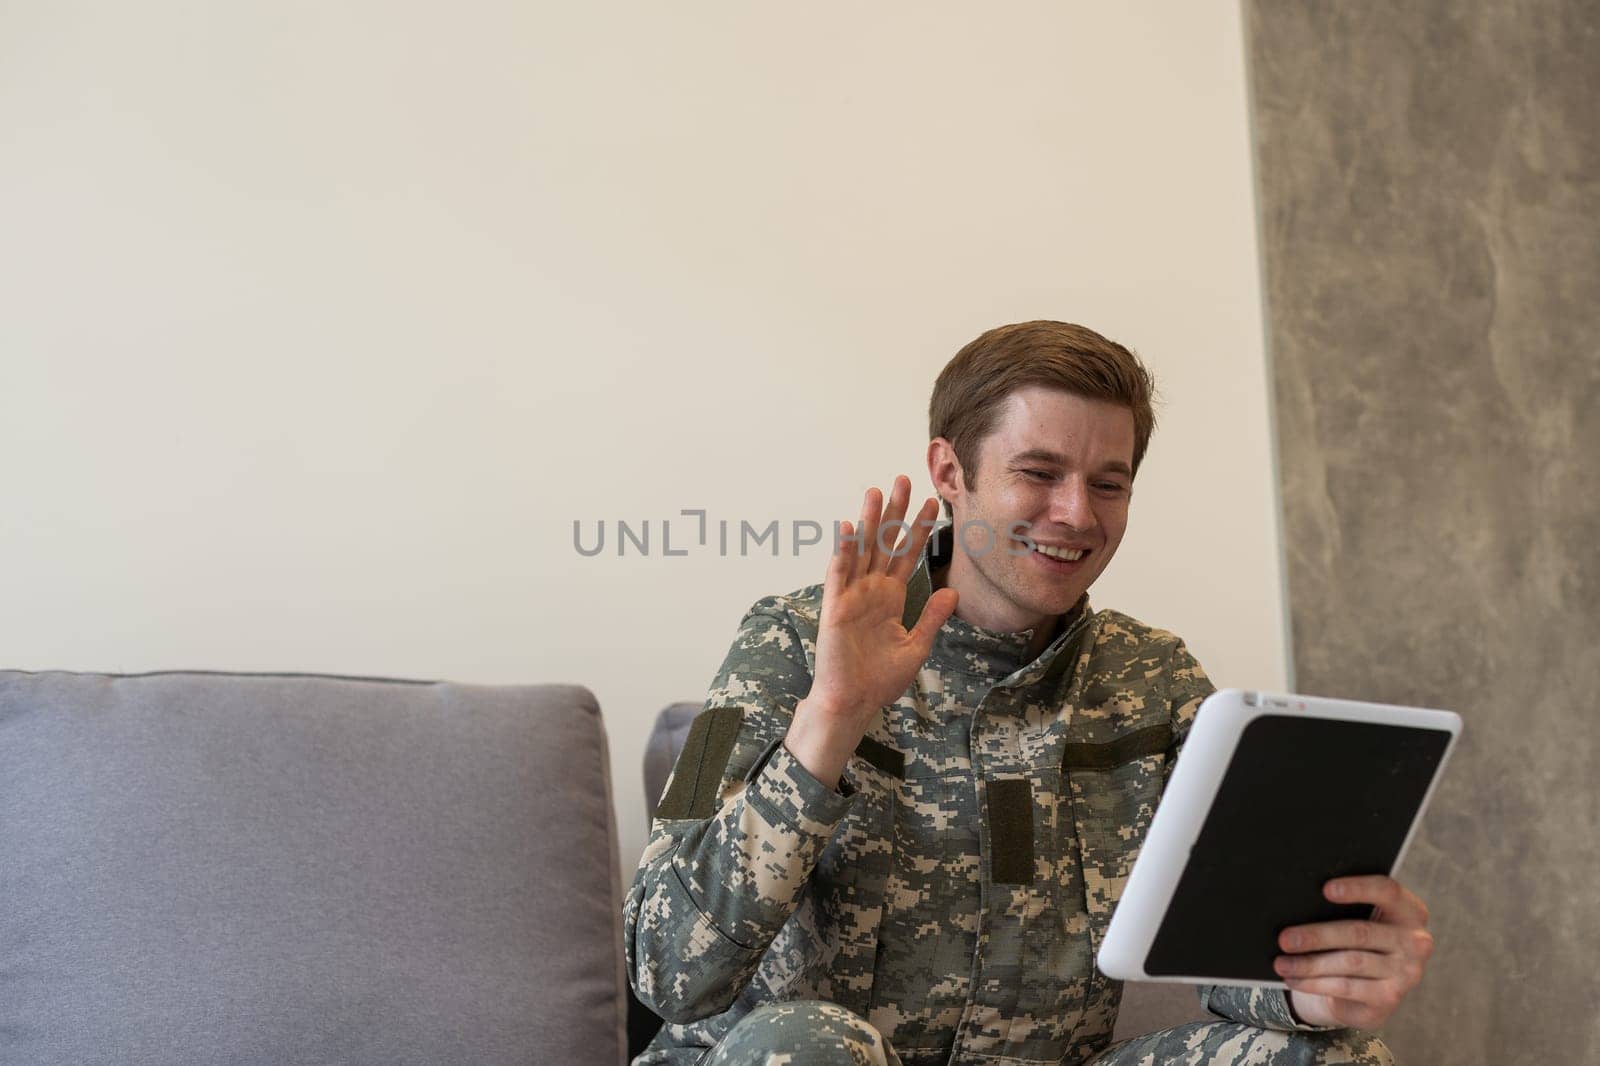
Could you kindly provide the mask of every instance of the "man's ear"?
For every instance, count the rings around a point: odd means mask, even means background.
[[[952,504],[965,490],[964,473],[953,446],[946,438],[936,437],[929,442],[927,454],[928,472],[936,492],[946,504]]]

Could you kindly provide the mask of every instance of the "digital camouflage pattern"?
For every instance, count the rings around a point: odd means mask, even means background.
[[[1333,1063],[1354,1066],[1394,1066],[1387,1048],[1373,1036],[1348,1030],[1325,1032],[1288,1032],[1264,1029],[1235,1022],[1195,1022],[1120,1043],[1090,1059],[1089,1066],[1326,1066]],[[743,1018],[703,1061],[702,1066],[901,1066],[902,1059],[869,1022],[837,1005],[820,1001],[805,1000],[761,1005]]]
[[[805,1000],[761,1005],[745,1016],[705,1059],[703,1066],[893,1066],[901,1066],[900,1058],[868,1022],[842,1007],[821,1001]]]
[[[1089,1060],[1091,1066],[1395,1066],[1389,1049],[1374,1035],[1347,1029],[1293,1032],[1260,1028],[1233,1022],[1194,1022],[1125,1041]]]
[[[1023,661],[1032,631],[1002,635],[951,617],[911,687],[884,713],[845,768],[838,792],[817,781],[780,745],[797,702],[810,690],[822,591],[814,586],[754,604],[713,684],[700,725],[676,765],[625,907],[626,947],[634,991],[667,1022],[638,1064],[696,1063],[759,1006],[818,1000],[837,1006],[884,1039],[890,1063],[1084,1063],[1109,1045],[1122,986],[1099,973],[1093,961],[1193,716],[1212,685],[1178,638],[1112,611],[1091,611],[1085,600],[1038,659]],[[1291,1018],[1282,991],[1208,987],[1200,995],[1209,1011],[1234,1021],[1198,1038],[1265,1054],[1273,1039],[1293,1053],[1311,1043],[1259,1034],[1261,1030],[1311,1030]],[[906,625],[913,624],[932,590],[928,569],[947,562],[951,537],[936,536],[907,587]],[[1233,1056],[1198,1061],[1289,1063],[1300,1059]],[[1186,1049],[1151,1045],[1157,1063]],[[1154,1035],[1169,1041],[1194,1038],[1182,1028]],[[760,1015],[791,1028],[799,1014]]]

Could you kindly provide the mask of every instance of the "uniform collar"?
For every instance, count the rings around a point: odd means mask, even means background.
[[[953,615],[937,635],[928,661],[940,667],[1000,680],[1015,677],[1016,682],[1028,683],[1069,664],[1068,648],[1074,648],[1093,616],[1086,593],[1060,622],[1056,638],[1032,662],[1026,661],[1026,651],[1036,631],[1031,628],[1009,633],[985,629]],[[949,524],[938,526],[928,540],[918,566],[908,581],[903,623],[907,630],[914,626],[933,591],[932,572],[949,566],[954,551],[954,528]]]

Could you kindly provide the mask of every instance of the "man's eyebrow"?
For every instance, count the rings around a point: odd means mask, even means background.
[[[1018,453],[1012,457],[1012,463],[1043,462],[1058,466],[1065,466],[1069,465],[1065,457],[1058,453],[1045,449],[1034,448]],[[1120,460],[1115,460],[1104,465],[1098,472],[1103,473],[1119,473],[1131,479],[1132,471],[1129,464]]]

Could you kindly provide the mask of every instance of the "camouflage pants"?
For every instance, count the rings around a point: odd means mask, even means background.
[[[1154,1032],[1117,1044],[1090,1059],[1086,1066],[1255,1066],[1395,1066],[1388,1048],[1375,1035],[1351,1030],[1317,1032],[1269,1030],[1227,1021],[1191,1023]]]
[[[871,1024],[847,1008],[816,999],[766,1004],[751,1011],[702,1059],[698,1066],[902,1066],[900,1058]]]
[[[1347,1030],[1327,1033],[1271,1031],[1226,1021],[1192,1023],[1145,1035],[1109,1048],[1089,1060],[1088,1066],[1224,1066],[1394,1066],[1389,1051],[1376,1036]],[[699,1066],[902,1066],[899,1056],[870,1023],[847,1009],[821,1001],[796,1001],[760,1006],[744,1018],[701,1060]]]

